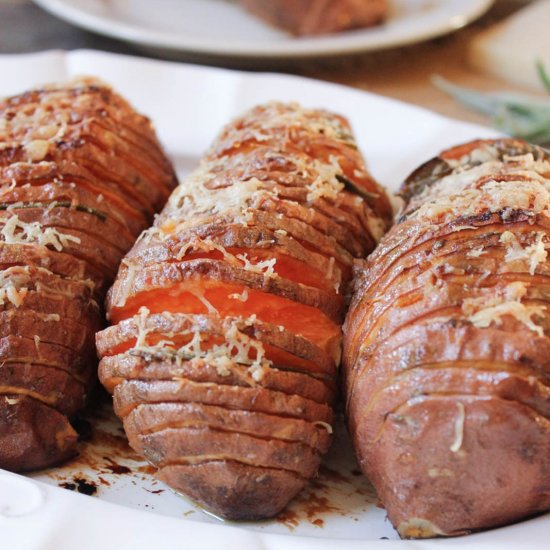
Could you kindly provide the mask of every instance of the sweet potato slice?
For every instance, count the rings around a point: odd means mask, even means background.
[[[224,338],[226,333],[234,325],[246,335],[261,342],[265,349],[266,356],[279,368],[291,371],[302,372],[330,380],[336,376],[336,366],[329,356],[308,340],[285,330],[279,325],[265,323],[258,319],[249,320],[227,317],[223,320],[213,315],[198,315],[171,313],[149,314],[143,320],[140,314],[132,318],[126,319],[117,324],[102,331],[96,339],[97,351],[103,358],[125,352],[132,352],[142,331],[146,333],[142,343],[154,345],[161,340],[169,340],[171,348],[177,348],[187,343],[194,331],[199,331],[202,336],[206,335],[211,342],[209,347],[220,342],[220,338]],[[154,357],[154,349],[148,353]]]
[[[243,433],[259,437],[301,442],[323,453],[327,451],[330,443],[330,434],[326,426],[307,422],[300,419],[291,419],[257,412],[233,410],[209,405],[189,403],[162,403],[151,405],[141,405],[132,410],[125,419],[125,429],[132,440],[139,434],[148,434],[165,428],[196,427],[208,426],[212,428],[226,431]]]
[[[83,187],[79,187],[73,182],[71,184],[60,181],[50,182],[46,181],[40,184],[27,185],[29,177],[25,177],[23,186],[17,186],[19,182],[15,179],[11,180],[10,185],[0,189],[0,201],[3,208],[13,208],[16,203],[21,206],[49,206],[53,203],[60,207],[70,208],[95,215],[99,220],[107,223],[111,227],[113,222],[122,234],[134,241],[139,230],[136,226],[131,224],[131,217],[125,218],[125,212],[121,212],[114,204],[105,204],[105,197],[101,193],[93,192]]]
[[[81,166],[73,162],[59,162],[45,161],[35,164],[28,162],[19,162],[0,168],[0,181],[6,193],[14,191],[13,186],[15,182],[15,189],[25,189],[44,186],[57,181],[56,189],[61,189],[65,181],[70,189],[77,193],[80,201],[81,190],[85,197],[91,195],[96,198],[90,203],[99,207],[104,200],[110,207],[110,212],[120,211],[133,234],[137,235],[145,225],[150,224],[151,218],[148,210],[116,184],[104,178],[98,178]],[[86,199],[81,201],[86,203]]]
[[[294,283],[279,277],[269,277],[243,269],[229,266],[220,261],[199,259],[185,262],[147,266],[128,281],[124,281],[124,267],[121,276],[109,292],[110,319],[115,322],[136,314],[142,306],[154,313],[165,311],[202,314],[214,311],[223,316],[246,317],[253,313],[262,321],[283,326],[286,330],[302,336],[317,345],[337,362],[339,357],[339,323],[342,313],[342,305],[331,301],[330,296],[317,289]],[[242,295],[246,292],[246,301],[228,299],[230,295]],[[116,307],[118,303],[123,303],[123,307]]]
[[[181,362],[170,361],[168,357],[164,361],[162,357],[152,359],[146,352],[140,352],[146,357],[131,351],[127,354],[105,357],[100,361],[101,381],[109,391],[113,391],[117,384],[125,380],[191,380],[197,382],[211,382],[216,384],[233,386],[254,387],[260,386],[290,395],[299,395],[322,404],[335,402],[335,392],[332,384],[320,381],[310,376],[300,373],[272,368],[265,368],[260,379],[256,381],[246,365],[234,365],[229,374],[200,360]]]
[[[311,477],[319,466],[319,457],[311,448],[300,443],[255,437],[240,433],[231,433],[210,428],[167,428],[160,431],[138,436],[140,443],[138,447],[148,460],[162,467],[176,463],[198,463],[213,460],[245,460],[252,465],[256,466],[289,470],[307,478]]]
[[[11,334],[0,339],[0,360],[3,364],[18,363],[30,363],[34,362],[41,365],[55,367],[68,372],[75,376],[78,380],[89,383],[95,376],[93,362],[75,351],[66,347],[41,341],[39,337],[29,338]]]
[[[295,239],[282,230],[277,231],[251,226],[244,227],[239,224],[217,224],[214,223],[180,232],[174,238],[161,240],[154,246],[151,241],[147,244],[139,243],[126,258],[126,264],[131,263],[143,265],[169,261],[177,261],[201,258],[224,260],[232,265],[243,266],[247,260],[255,265],[271,260],[273,271],[282,277],[302,284],[334,293],[334,299],[340,299],[336,293],[343,281],[342,274],[334,259],[330,260],[325,256],[306,248]]]
[[[333,412],[329,404],[320,404],[297,395],[288,395],[281,392],[266,389],[259,386],[247,388],[236,386],[227,386],[204,382],[198,383],[185,378],[172,381],[155,380],[150,382],[138,380],[125,381],[115,387],[114,394],[115,411],[122,417],[126,416],[130,411],[141,403],[184,402],[194,402],[222,406],[233,409],[256,411],[294,418],[300,418],[312,422],[323,422],[331,425],[333,418]]]
[[[98,271],[94,269],[85,262],[72,256],[43,247],[37,247],[31,244],[22,244],[18,243],[10,244],[0,242],[0,266],[4,269],[15,266],[24,267],[30,265],[37,265],[61,277],[85,283],[93,290],[94,294],[104,295],[104,278]]]
[[[85,405],[87,394],[86,387],[73,376],[64,370],[45,366],[26,363],[3,363],[0,367],[0,372],[2,379],[0,386],[0,394],[15,394],[28,395],[66,415],[73,415]]]

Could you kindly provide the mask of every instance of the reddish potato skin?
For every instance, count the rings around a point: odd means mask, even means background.
[[[162,468],[159,472],[159,479],[178,489],[205,508],[230,520],[240,520],[245,517],[255,521],[278,514],[287,504],[307,484],[307,480],[290,471],[253,466],[231,461],[213,461],[190,465],[173,465]]]
[[[478,176],[467,189],[482,189],[486,181],[511,181],[518,186],[531,180],[522,164],[515,175],[515,163],[537,161],[537,171],[549,157],[543,150],[512,139],[475,142],[449,150],[413,173],[402,189],[407,202],[399,221],[382,240],[374,254],[356,270],[355,294],[344,326],[344,383],[348,424],[360,466],[373,483],[393,525],[404,538],[464,535],[470,532],[507,524],[550,509],[550,373],[548,362],[550,321],[546,313],[532,318],[540,335],[519,318],[507,313],[487,326],[476,325],[464,305],[496,289],[519,283],[526,289],[519,303],[526,306],[549,304],[547,255],[532,269],[526,260],[510,260],[509,247],[501,237],[508,230],[525,250],[538,234],[549,235],[548,217],[543,213],[510,208],[496,212],[481,202],[478,213],[435,221],[415,215],[423,200],[437,202],[439,180],[457,170],[468,171],[472,151],[490,151],[493,166],[500,162],[494,174]],[[526,154],[523,161],[509,160]],[[466,191],[455,190],[456,197]]]
[[[162,151],[149,121],[105,85],[87,80],[33,91],[0,100],[0,275],[2,280],[0,308],[0,467],[15,471],[27,471],[57,464],[77,454],[78,435],[70,423],[87,403],[89,395],[97,381],[97,363],[93,337],[103,324],[102,305],[121,259],[177,183],[174,172]]]
[[[452,398],[452,405],[462,401],[466,411],[466,431],[461,453],[449,457],[449,442],[453,441],[454,434],[449,429],[456,419],[456,411],[442,398],[427,398],[425,402],[400,408],[398,412],[416,424],[413,430],[402,423],[395,412],[386,420],[383,434],[375,444],[358,437],[354,441],[359,455],[369,454],[368,464],[361,460],[361,466],[374,484],[382,501],[391,503],[390,519],[402,536],[421,536],[426,534],[415,525],[414,518],[429,520],[434,535],[460,535],[485,528],[508,524],[548,509],[550,505],[549,485],[547,480],[550,463],[550,421],[521,404],[495,398],[476,399],[468,398]]]
[[[2,469],[24,472],[55,465],[72,457],[76,454],[78,435],[68,421],[67,417],[53,408],[46,405],[30,397],[16,394],[5,394],[0,397],[0,447],[2,451]]]
[[[228,432],[239,432],[250,435],[264,438],[275,437],[284,441],[296,441],[307,445],[324,453],[328,450],[331,439],[329,432],[325,428],[301,419],[291,419],[275,415],[243,410],[231,410],[227,408],[189,403],[159,403],[155,404],[142,404],[132,410],[125,418],[124,426],[130,440],[137,441],[139,435],[146,435],[170,427],[207,427],[224,430]]]
[[[131,446],[158,468],[159,477],[215,514],[232,519],[256,519],[275,516],[313,476],[330,444],[341,349],[341,330],[354,258],[369,252],[391,221],[390,203],[383,189],[370,177],[345,119],[324,111],[303,109],[297,104],[272,103],[254,108],[226,126],[199,165],[173,193],[163,211],[126,256],[105,304],[113,326],[97,334],[100,380],[113,395],[115,411],[123,421]]]

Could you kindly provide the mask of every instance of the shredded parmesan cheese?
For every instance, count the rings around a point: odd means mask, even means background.
[[[19,398],[11,398],[7,396],[5,396],[5,400],[8,405],[15,405],[19,402]]]
[[[149,331],[146,327],[147,318],[150,314],[150,310],[147,307],[143,306],[138,310],[138,315],[134,317],[135,322],[138,330],[136,341],[134,348],[141,348],[145,347],[146,343],[147,336]]]
[[[274,268],[277,260],[274,258],[261,261],[254,263],[250,261],[247,254],[239,254],[235,257],[243,262],[243,269],[252,272],[264,275],[264,278],[273,278],[276,274]]]
[[[504,162],[491,156],[489,161],[471,166],[457,167],[451,174],[444,177],[435,186],[429,186],[412,200],[407,207],[411,212],[410,218],[429,220],[440,223],[451,221],[456,218],[474,216],[487,212],[503,212],[504,217],[507,211],[520,210],[534,214],[544,213],[550,215],[550,181],[546,176],[550,171],[550,162],[536,160],[530,154],[513,158],[514,162]]]
[[[191,289],[187,289],[188,291],[201,301],[201,302],[206,308],[209,314],[216,314],[220,313],[218,311],[209,300],[208,301],[202,292],[192,291]]]
[[[36,351],[39,357],[40,357],[40,344],[41,340],[39,336],[38,335],[34,335],[34,342]]]
[[[243,293],[235,293],[229,294],[229,298],[245,302],[248,300],[248,289],[246,288],[241,292]]]
[[[12,215],[5,223],[0,233],[3,241],[9,244],[21,244],[36,243],[42,246],[46,246],[51,245],[57,251],[61,251],[71,243],[79,244],[81,239],[72,235],[65,234],[53,228],[48,227],[44,228],[37,222],[22,222],[17,215]]]
[[[127,268],[126,272],[123,276],[123,283],[121,287],[118,291],[118,295],[114,304],[115,307],[122,307],[125,305],[130,293],[135,280],[135,278],[137,271],[137,266],[129,259],[126,258],[121,261],[121,264],[125,265]]]
[[[515,234],[510,231],[506,231],[501,234],[500,241],[507,246],[505,257],[505,262],[512,262],[522,260],[527,261],[530,275],[534,274],[538,265],[546,260],[547,254],[543,240],[546,234],[542,232],[536,232],[536,239],[534,243],[523,248]]]
[[[237,364],[247,365],[249,374],[254,382],[259,382],[265,374],[265,369],[271,366],[272,362],[265,357],[265,350],[263,345],[260,341],[250,337],[239,329],[239,323],[250,327],[255,321],[255,315],[245,319],[239,318],[231,321],[224,334],[224,342],[207,347],[202,345],[208,338],[208,334],[202,334],[199,326],[193,327],[186,333],[192,337],[188,342],[177,349],[171,340],[162,340],[153,345],[147,344],[147,335],[152,331],[146,328],[147,318],[150,313],[147,308],[141,307],[137,316],[134,317],[138,331],[136,342],[129,353],[145,357],[157,358],[162,360],[169,359],[176,361],[199,359],[215,367],[220,376],[230,376],[232,365]]]
[[[465,413],[465,408],[463,403],[459,402],[456,403],[458,411],[457,416],[455,422],[455,437],[449,449],[451,452],[456,453],[461,449],[463,443],[464,435]]]
[[[344,189],[345,185],[335,177],[342,174],[342,170],[336,157],[330,155],[328,163],[322,162],[316,159],[309,163],[308,168],[309,173],[313,172],[315,178],[311,183],[306,186],[308,191],[307,198],[308,202],[313,202],[321,198],[328,198],[333,200],[337,198],[338,194]]]
[[[188,220],[190,215],[208,214],[213,215],[229,211],[236,211],[242,214],[249,209],[254,200],[258,196],[258,192],[266,189],[266,183],[254,178],[243,181],[238,181],[231,185],[213,189],[207,187],[208,183],[214,176],[208,163],[204,163],[194,172],[186,178],[174,192],[169,200],[169,204],[178,212],[178,219]],[[175,226],[172,231],[176,232],[185,226],[187,222]],[[159,230],[164,231],[162,225]]]
[[[522,298],[526,295],[527,291],[525,284],[521,282],[514,282],[506,286],[503,292],[490,296],[465,299],[462,306],[462,310],[473,325],[479,328],[487,328],[493,323],[498,326],[502,324],[502,317],[506,315],[512,316],[522,323],[539,336],[545,335],[542,327],[533,322],[532,317],[544,317],[546,308],[545,306],[532,305],[526,305],[521,303]]]
[[[43,160],[47,155],[49,151],[50,147],[50,143],[48,140],[44,140],[36,139],[25,144],[24,149],[27,154],[28,162],[38,162]]]
[[[8,302],[17,308],[21,306],[28,293],[28,287],[26,286],[32,283],[27,267],[13,266],[0,272],[0,305],[3,306]]]
[[[46,322],[59,322],[60,320],[60,315],[58,314],[47,314],[37,313],[37,314],[41,319],[42,320]]]
[[[466,256],[472,258],[477,258],[486,253],[483,246],[479,246],[479,247],[473,249],[467,252]]]
[[[333,429],[331,425],[323,421],[315,421],[314,424],[314,426],[324,428],[330,434],[334,433],[333,432]]]

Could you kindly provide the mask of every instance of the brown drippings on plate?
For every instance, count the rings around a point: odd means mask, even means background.
[[[143,473],[153,475],[157,472],[157,468],[151,465],[148,464],[143,466],[138,467],[137,471],[141,473]]]
[[[132,473],[132,471],[129,467],[122,465],[118,464],[108,457],[103,457],[104,460],[108,462],[104,467],[114,474],[119,474],[119,475]]]
[[[276,518],[276,521],[284,525],[292,531],[299,526],[300,522],[300,518],[297,512],[294,511],[289,508],[287,508],[280,513]]]
[[[318,518],[314,520],[311,523],[320,528],[324,527],[324,520]]]
[[[109,487],[111,486],[111,483],[105,479],[101,476],[98,476],[98,479],[101,484],[106,486]]]
[[[108,447],[117,451],[117,456],[122,456],[118,452],[123,453],[124,458],[139,459],[139,456],[132,450],[127,441],[126,437],[120,435],[116,435],[100,429],[94,429],[93,431],[92,440],[95,446],[103,446]]]
[[[318,528],[322,528],[328,525],[331,517],[338,516],[356,520],[358,515],[364,512],[367,507],[375,505],[376,497],[374,490],[368,481],[358,469],[351,464],[346,467],[341,467],[329,462],[330,466],[326,464],[321,465],[317,478],[313,480],[302,490],[282,513],[275,520],[293,531],[302,523],[306,522]]]
[[[80,477],[76,477],[70,482],[59,483],[59,486],[69,490],[76,491],[82,494],[90,496],[96,494],[98,489],[95,483]]]
[[[162,494],[164,491],[164,489],[158,489],[156,490],[144,489],[148,492],[152,494]]]

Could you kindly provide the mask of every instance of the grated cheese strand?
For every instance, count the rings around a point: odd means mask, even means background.
[[[502,325],[502,317],[507,315],[512,316],[539,336],[544,336],[543,328],[535,323],[531,317],[544,317],[546,306],[530,305],[521,304],[521,299],[526,295],[527,291],[525,284],[521,282],[514,282],[506,286],[503,292],[492,297],[470,298],[463,301],[462,309],[471,323],[478,328],[487,328],[493,323],[497,326]]]
[[[455,437],[449,449],[451,452],[456,453],[461,449],[463,442],[464,436],[465,414],[465,408],[463,403],[457,401],[456,405],[458,410],[454,428],[455,430]]]
[[[73,235],[65,234],[53,228],[48,227],[44,228],[37,222],[22,222],[17,215],[12,215],[5,223],[0,233],[3,241],[9,244],[25,244],[36,243],[42,246],[46,246],[51,245],[56,251],[60,252],[71,243],[80,244],[81,240]]]
[[[547,254],[545,245],[543,241],[545,234],[544,232],[537,232],[533,243],[524,248],[522,246],[515,234],[510,231],[504,231],[499,240],[507,246],[505,257],[505,261],[509,263],[514,261],[523,260],[527,262],[529,267],[529,274],[534,275],[538,265],[547,259]]]
[[[181,335],[191,335],[191,340],[177,349],[171,340],[162,340],[153,345],[147,344],[147,336],[153,329],[147,329],[147,318],[151,312],[143,306],[134,318],[138,331],[135,345],[129,350],[129,354],[162,359],[172,359],[179,363],[184,360],[200,359],[215,367],[220,376],[230,376],[232,365],[237,364],[248,365],[248,369],[252,379],[256,382],[260,382],[265,373],[265,369],[272,366],[272,362],[266,358],[264,345],[258,340],[252,338],[239,329],[239,323],[250,327],[255,321],[255,315],[245,319],[239,318],[230,321],[229,327],[224,334],[225,342],[213,345],[209,348],[203,348],[204,338],[200,326],[193,327]],[[254,359],[250,358],[252,354],[256,355]]]

